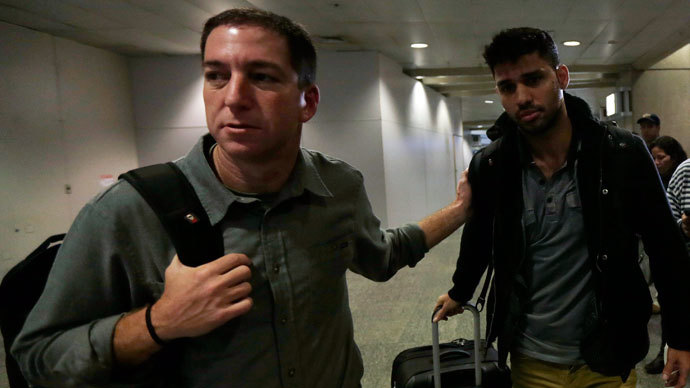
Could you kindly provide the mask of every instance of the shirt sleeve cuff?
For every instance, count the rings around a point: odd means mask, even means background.
[[[428,251],[426,244],[426,236],[418,224],[409,223],[400,228],[402,234],[406,236],[409,243],[408,247],[410,251],[408,266],[413,267],[421,260]]]
[[[98,364],[105,368],[112,369],[115,364],[113,344],[113,338],[116,324],[124,314],[121,314],[108,317],[94,322],[91,326],[89,332],[89,337],[91,345],[97,359]]]
[[[459,288],[458,290],[455,286],[449,290],[448,293],[449,297],[454,300],[454,301],[463,304],[465,303],[470,299],[462,300],[463,298],[461,294]]]

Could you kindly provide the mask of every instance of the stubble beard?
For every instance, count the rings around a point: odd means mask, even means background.
[[[523,124],[516,120],[519,129],[523,134],[531,136],[538,136],[549,132],[554,126],[558,118],[558,114],[562,108],[560,106],[558,109],[552,112],[552,114],[544,118],[541,123],[536,123],[533,125],[527,124]]]
[[[557,97],[555,104],[558,107],[549,114],[543,106],[535,107],[545,115],[542,119],[538,120],[533,125],[521,123],[515,116],[513,119],[517,125],[519,130],[526,136],[539,136],[549,132],[556,124],[561,113],[564,108],[564,100]]]

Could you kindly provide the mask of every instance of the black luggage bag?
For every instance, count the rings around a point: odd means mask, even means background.
[[[472,387],[511,388],[510,371],[508,367],[499,363],[497,351],[492,347],[486,347],[486,341],[480,339],[479,311],[473,305],[465,305],[463,309],[471,311],[474,318],[474,340],[459,339],[439,345],[438,341],[438,323],[434,323],[432,314],[432,329],[433,345],[417,347],[405,350],[394,359],[391,380],[391,388],[451,388]]]

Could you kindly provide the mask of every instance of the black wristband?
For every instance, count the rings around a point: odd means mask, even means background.
[[[151,320],[151,313],[152,305],[148,305],[145,312],[145,319],[147,328],[149,333],[151,337],[157,344],[161,346],[165,346],[166,342],[161,339],[156,333]]]

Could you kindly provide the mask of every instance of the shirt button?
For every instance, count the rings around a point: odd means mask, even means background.
[[[607,190],[609,189],[603,189],[602,192],[603,195],[607,195],[609,191]]]
[[[288,372],[289,377],[294,377],[294,376],[296,372],[294,368],[290,368]]]
[[[279,273],[280,269],[280,265],[278,264],[274,264],[273,269],[274,273]]]
[[[606,254],[603,254],[601,257],[602,260],[605,261],[609,258],[608,257]]]
[[[287,323],[287,318],[283,317],[280,322],[283,324],[283,325]]]

